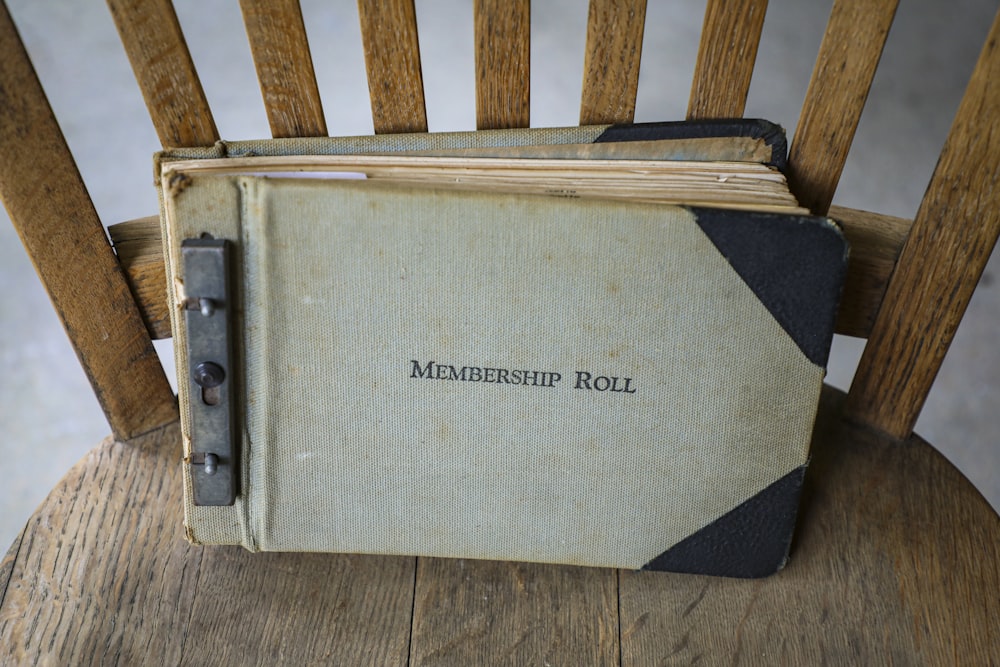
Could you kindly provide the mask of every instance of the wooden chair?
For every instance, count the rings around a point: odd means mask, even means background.
[[[842,220],[854,251],[838,332],[869,338],[851,392],[824,390],[793,557],[784,571],[765,580],[742,580],[543,565],[402,557],[248,553],[239,548],[195,548],[183,540],[177,405],[150,341],[168,334],[161,261],[139,222],[113,230],[117,248],[110,247],[10,17],[0,4],[0,193],[81,358],[114,433],[72,469],[35,513],[0,565],[0,662],[6,664],[151,663],[164,664],[663,664],[672,662],[986,664],[1000,660],[1000,519],[959,472],[911,429],[1000,229],[1000,47],[1000,20],[994,23],[921,206],[913,221],[829,206],[896,7],[896,0],[836,0],[791,148],[791,182],[804,204]],[[169,0],[108,0],[164,146],[210,145],[219,137]],[[297,1],[240,0],[274,137],[327,133]],[[376,132],[426,130],[413,0],[360,1],[360,10]],[[689,109],[690,117],[742,116],[767,0],[711,0],[708,5]],[[476,0],[477,121],[480,128],[528,124],[528,0]],[[628,122],[633,116],[645,2],[591,1],[581,123]]]

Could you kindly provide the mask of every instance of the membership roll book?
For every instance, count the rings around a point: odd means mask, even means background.
[[[785,146],[771,125],[754,120],[717,124],[672,124],[368,138],[323,140],[262,142],[170,151],[157,157],[185,447],[185,522],[189,540],[205,544],[238,544],[255,551],[320,551],[514,560],[759,577],[781,569],[788,550],[846,262],[847,246],[836,224],[798,208],[779,170]],[[589,146],[610,133],[612,148],[595,153]]]

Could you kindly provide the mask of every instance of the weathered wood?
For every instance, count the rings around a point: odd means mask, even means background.
[[[414,0],[358,0],[358,5],[375,133],[427,132],[427,124]]]
[[[890,284],[851,388],[848,410],[851,417],[896,437],[906,437],[912,430],[1000,232],[1000,85],[1000,17],[998,13],[972,76]]]
[[[170,0],[106,0],[111,12],[145,100],[150,115],[162,145],[166,147],[181,147],[211,145],[220,138],[174,10]]]
[[[761,664],[820,665],[904,664],[908,665],[995,664],[1000,656],[1000,599],[994,594],[1000,583],[1000,519],[971,485],[945,458],[916,436],[901,444],[843,424],[838,413],[843,395],[835,390],[825,389],[791,558],[784,571],[760,581],[622,572],[620,581],[622,665],[685,664]]]
[[[870,332],[891,275],[912,223],[906,219],[836,206],[831,206],[829,216],[840,223],[850,247],[850,257],[841,302],[835,327],[836,333],[864,338]]]
[[[767,0],[708,0],[687,113],[688,119],[720,118],[738,118],[743,116],[767,7]]]
[[[829,207],[841,175],[899,0],[835,0],[809,85],[789,154],[789,183],[802,204],[817,214],[825,214]]]
[[[530,127],[530,0],[476,0],[474,4],[475,65],[476,71],[476,116],[478,129],[492,129]]]
[[[107,440],[71,470],[29,520],[20,544],[0,566],[0,625],[0,662],[14,664],[137,664],[154,655],[158,664],[407,664],[617,664],[620,613],[621,665],[642,665],[674,662],[800,664],[990,664],[1000,658],[1000,599],[990,593],[1000,587],[1000,519],[963,476],[925,442],[915,436],[900,444],[841,421],[842,392],[825,388],[794,549],[786,570],[770,578],[750,581],[685,575],[619,572],[599,569],[440,559],[414,558],[309,554],[251,554],[238,547],[196,547],[183,541],[179,429],[173,424],[126,446]]]
[[[126,280],[140,311],[141,316],[148,332],[153,340],[168,338],[172,335],[169,309],[167,299],[167,285],[159,218],[152,216],[111,225],[108,230],[119,262],[124,271]]]
[[[239,0],[271,131],[274,137],[305,137],[326,136],[327,130],[306,32],[298,0]]]
[[[0,609],[2,609],[5,596],[8,585],[13,572],[14,566],[18,556],[23,538],[24,531],[22,530],[13,541],[0,563]]]
[[[488,664],[605,665],[618,664],[618,606],[617,571],[608,569],[502,562],[423,558],[418,561],[410,657],[412,665],[484,665]]]
[[[887,285],[910,226],[909,220],[841,207],[831,207],[830,216],[840,222],[851,248],[851,257],[836,327],[836,333],[865,338],[870,331]],[[119,230],[117,225],[110,228],[123,267],[129,279],[144,319],[157,339],[171,336],[165,297],[165,278],[158,220],[154,217],[119,224],[131,226],[128,230]]]
[[[0,5],[0,196],[67,332],[115,435],[126,440],[177,418],[174,397],[82,179],[7,10]]]
[[[106,440],[72,469],[28,522],[0,610],[0,664],[185,664],[406,664],[410,629],[415,558],[311,554],[252,554],[239,547],[201,547],[188,544],[183,538],[180,431],[176,423],[127,446]]]
[[[620,0],[591,0],[589,8],[580,120],[581,125],[613,123],[632,123],[634,118],[645,20],[646,1],[624,2]]]

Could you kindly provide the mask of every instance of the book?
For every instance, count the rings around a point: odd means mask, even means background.
[[[240,544],[251,550],[333,551],[515,560],[760,577],[780,569],[787,554],[846,261],[846,245],[834,222],[804,214],[788,195],[781,174],[766,164],[708,161],[559,157],[540,149],[536,157],[404,154],[342,158],[332,154],[244,157],[161,155],[158,161],[185,447],[185,521],[189,539],[205,544]]]
[[[427,156],[516,157],[604,159],[640,159],[755,162],[783,171],[786,164],[787,143],[783,128],[763,119],[713,119],[707,120],[565,127],[369,135],[350,137],[291,138],[241,141],[219,141],[214,146],[172,148],[156,155],[156,174],[159,179],[160,160],[338,155],[375,155],[404,153]]]

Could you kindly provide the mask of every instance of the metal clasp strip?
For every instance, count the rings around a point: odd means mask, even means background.
[[[235,500],[238,476],[237,448],[234,443],[235,395],[232,344],[232,292],[230,282],[230,249],[227,240],[208,238],[182,240],[181,249],[186,297],[184,305],[189,371],[187,379],[191,423],[190,434],[192,445],[188,462],[192,471],[194,505],[211,506],[232,505]]]

